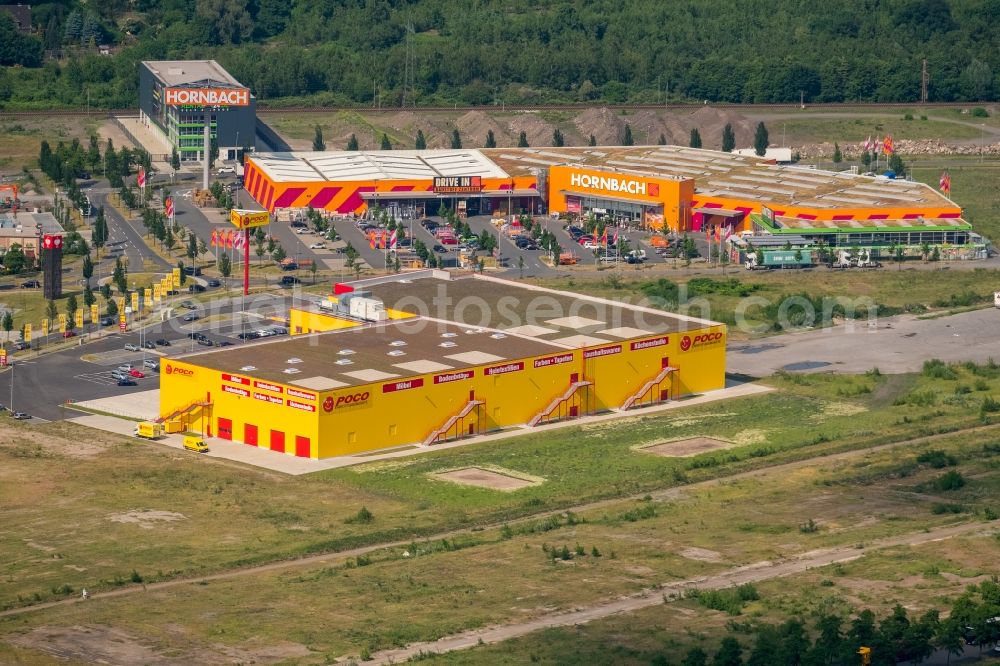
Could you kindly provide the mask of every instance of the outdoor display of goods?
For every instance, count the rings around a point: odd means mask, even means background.
[[[209,207],[215,205],[215,196],[208,190],[202,190],[194,190],[193,195],[193,199],[196,205],[200,207]]]

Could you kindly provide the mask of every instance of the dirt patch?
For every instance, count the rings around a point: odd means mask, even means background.
[[[108,519],[114,522],[125,523],[133,523],[144,529],[153,529],[157,523],[167,523],[187,519],[184,515],[176,512],[164,511],[144,510],[110,515]]]
[[[542,147],[552,145],[555,126],[532,113],[525,112],[517,115],[509,121],[509,133],[516,139],[523,130],[529,146]]]
[[[735,443],[708,437],[694,437],[685,439],[665,442],[644,447],[638,450],[665,457],[688,457],[711,451],[727,449],[737,445]]]
[[[96,663],[127,666],[135,664],[168,665],[182,662],[163,657],[150,647],[141,643],[139,639],[115,628],[103,626],[76,625],[68,627],[39,627],[24,635],[8,640],[13,644],[47,653],[60,658],[78,661],[82,663]]]
[[[475,467],[461,469],[438,473],[431,475],[437,478],[464,485],[468,485],[503,491],[513,491],[529,486],[538,485],[539,481],[520,478],[513,475]]]
[[[516,137],[512,141],[507,129],[489,115],[481,111],[469,111],[457,119],[455,123],[461,134],[463,141],[463,145],[474,146],[485,146],[488,131],[492,130],[497,144],[499,147],[516,145]]]
[[[737,148],[752,147],[756,127],[752,123],[740,114],[727,110],[704,106],[688,116],[685,121],[689,127],[698,129],[703,142],[703,147],[708,149],[721,150],[722,132],[726,124],[731,124],[735,136]]]
[[[625,124],[617,114],[606,107],[588,109],[577,116],[574,120],[574,124],[582,136],[588,138],[591,134],[595,137],[597,145],[620,145],[624,130]]]
[[[716,551],[697,547],[688,547],[679,551],[678,554],[686,558],[706,562],[718,562],[722,561],[722,554]]]
[[[72,439],[61,436],[62,424],[48,424],[43,428],[21,428],[0,426],[0,442],[4,442],[18,457],[28,457],[43,458],[50,457],[89,458],[101,454],[112,444],[100,436],[86,439],[76,438]]]

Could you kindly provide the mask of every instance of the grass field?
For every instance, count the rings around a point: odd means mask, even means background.
[[[362,654],[492,624],[531,618],[553,610],[575,608],[665,582],[712,574],[732,567],[970,520],[986,509],[998,508],[1000,452],[983,446],[996,440],[996,434],[986,432],[940,439],[932,447],[951,453],[969,484],[948,494],[947,501],[964,504],[963,514],[934,512],[941,493],[927,490],[942,471],[916,460],[930,444],[903,451],[887,451],[729,482],[694,487],[644,501],[620,501],[570,515],[475,532],[446,541],[423,542],[375,552],[366,557],[290,571],[263,572],[248,580],[223,580],[58,608],[0,621],[0,632],[8,639],[39,628],[85,626],[112,627],[159,654],[198,654],[193,663],[206,663],[222,651],[246,651],[246,660],[279,649],[296,663],[320,663],[347,654]],[[293,540],[310,530],[315,519],[339,523],[344,496],[331,485],[310,485],[309,502],[323,504],[317,514],[298,504],[297,480],[288,480],[270,492],[283,508],[262,514],[253,491],[271,483],[265,476],[243,477],[239,488],[208,489],[214,499],[203,502],[202,480],[174,453],[179,470],[153,478],[146,471],[114,479],[121,492],[105,496],[106,489],[91,487],[92,495],[76,512],[77,537],[95,538],[86,532],[95,515],[105,517],[104,525],[138,561],[169,544],[174,556],[188,550],[191,561],[211,562],[215,544],[229,542],[237,532],[245,545],[266,546],[274,517],[284,538]],[[638,655],[648,646],[683,645],[694,639],[683,627],[720,627],[725,620],[689,601],[647,612],[628,617],[628,629],[601,635],[602,622],[576,631],[595,634],[572,650],[546,663],[573,663],[568,656],[587,654],[621,663],[616,654],[627,641]],[[83,561],[52,539],[36,541],[30,530],[21,529],[15,569],[7,573],[5,587],[47,567],[66,569],[125,554],[105,551]],[[188,517],[171,522],[158,521],[150,529],[105,520],[123,507],[143,506],[131,489],[166,496],[174,485],[189,488],[190,499],[182,504],[160,503]],[[764,618],[799,613],[816,601],[807,594],[809,586],[791,587],[787,583],[761,586],[761,600],[746,609],[747,617]],[[442,663],[522,663],[532,654],[552,654],[538,643],[554,632],[505,645],[442,658]],[[824,593],[842,593],[862,579],[892,580],[890,567],[859,567],[821,575],[839,586]],[[392,503],[411,505],[409,494],[388,490],[363,496],[378,522],[407,520],[393,513]],[[940,577],[932,593],[910,590],[915,603],[926,604],[960,587],[963,580]],[[988,569],[988,554],[998,552],[995,540],[981,549],[981,564],[937,568],[966,578]],[[826,394],[831,386],[811,378],[800,384],[806,394]],[[61,534],[50,517],[45,531]],[[26,508],[17,504],[11,513],[21,518]],[[816,529],[801,529],[806,520],[814,521]],[[290,520],[273,514],[300,513]],[[442,513],[455,511],[442,500]],[[36,487],[34,503],[44,502]],[[55,485],[70,482],[58,474]],[[908,562],[906,571],[923,569]],[[874,602],[888,604],[891,594]],[[22,570],[25,558],[36,562]],[[675,484],[669,477],[659,487]]]
[[[964,305],[983,306],[992,302],[993,285],[1000,284],[1000,271],[987,269],[949,270],[946,263],[940,263],[933,269],[923,270],[927,265],[921,263],[921,270],[912,269],[916,263],[890,264],[883,270],[872,272],[844,271],[745,271],[735,267],[727,278],[714,273],[708,280],[695,269],[673,274],[669,278],[678,285],[687,285],[686,299],[669,296],[667,309],[725,323],[731,326],[731,336],[738,338],[752,337],[776,332],[776,306],[789,296],[805,294],[814,299],[845,297],[849,299],[867,298],[877,304],[880,316],[904,312],[919,313]],[[648,297],[656,305],[670,293],[657,285],[658,277],[635,278],[626,273],[613,273],[602,279],[559,278],[539,281],[543,286],[586,293],[608,298],[637,300]],[[737,328],[737,310],[744,313],[748,328]],[[856,301],[859,318],[864,320],[868,314],[862,301]],[[751,296],[758,300],[756,304],[746,299]]]
[[[952,190],[949,197],[963,208],[965,219],[970,222],[975,230],[996,243],[1000,241],[1000,214],[996,206],[996,192],[1000,169],[995,164],[983,166],[972,161],[967,166],[951,167],[947,169],[952,178]],[[943,168],[914,168],[912,174],[915,179],[937,188]]]
[[[0,172],[11,173],[19,173],[23,166],[36,167],[42,139],[47,140],[54,150],[60,140],[68,144],[75,138],[79,139],[85,146],[91,134],[96,134],[101,123],[95,119],[91,120],[74,117],[64,117],[54,116],[50,118],[26,119],[0,122]]]
[[[842,149],[846,143],[862,142],[870,137],[890,135],[896,140],[907,140],[938,139],[944,141],[978,139],[981,131],[975,126],[974,119],[967,116],[960,118],[942,117],[930,114],[925,121],[915,112],[913,120],[904,120],[904,113],[874,115],[857,118],[849,118],[811,117],[807,111],[801,118],[792,120],[776,120],[767,124],[772,140],[782,139],[789,145],[817,142],[840,142]]]

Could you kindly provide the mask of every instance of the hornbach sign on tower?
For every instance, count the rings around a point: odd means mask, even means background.
[[[199,88],[169,87],[165,89],[164,98],[165,104],[169,106],[202,106],[206,107],[227,106],[249,106],[250,94],[248,88]]]

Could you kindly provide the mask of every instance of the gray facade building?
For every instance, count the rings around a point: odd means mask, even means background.
[[[140,119],[146,127],[157,130],[165,136],[169,144],[177,149],[182,161],[201,161],[203,157],[203,129],[207,118],[210,123],[212,138],[216,140],[220,160],[235,159],[239,148],[254,149],[256,130],[255,97],[214,60],[193,61],[144,61],[140,63],[139,77],[140,93]],[[206,103],[202,100],[180,105],[168,104],[168,90],[176,91],[181,89],[196,96],[199,91],[209,90],[237,96],[244,95],[248,103],[244,106],[221,103]]]

